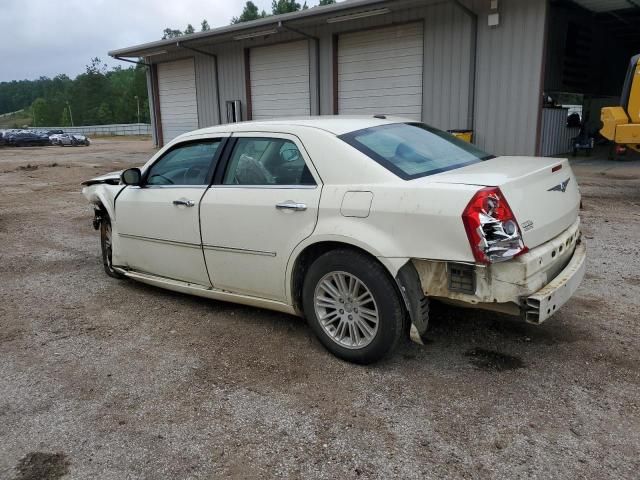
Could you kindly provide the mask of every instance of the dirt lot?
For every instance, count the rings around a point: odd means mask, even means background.
[[[588,274],[576,297],[545,325],[538,327],[507,321],[488,314],[457,311],[433,321],[427,346],[405,343],[393,358],[366,368],[345,363],[327,354],[302,321],[286,315],[181,295],[105,276],[100,263],[98,234],[91,227],[91,210],[80,194],[80,182],[95,175],[142,163],[154,152],[147,140],[97,141],[89,148],[0,149],[0,479],[71,478],[177,478],[252,477],[328,478],[637,478],[640,465],[640,247],[640,161],[620,163],[591,159],[575,163],[584,196],[583,223],[589,254]]]

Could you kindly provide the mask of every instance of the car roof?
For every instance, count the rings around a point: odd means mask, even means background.
[[[267,120],[252,121],[233,123],[204,128],[190,133],[191,134],[201,134],[227,132],[260,131],[268,131],[277,128],[286,131],[283,127],[291,126],[317,128],[334,134],[339,135],[363,129],[387,124],[411,122],[416,121],[411,119],[382,115],[355,116],[345,115],[328,115],[324,116],[317,116],[282,118]]]

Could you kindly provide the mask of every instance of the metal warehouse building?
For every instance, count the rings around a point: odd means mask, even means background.
[[[564,153],[571,131],[566,126],[567,108],[544,103],[549,96],[578,98],[581,114],[597,130],[600,105],[617,104],[629,57],[640,48],[640,1],[631,0],[349,0],[340,3],[223,27],[170,40],[159,41],[108,52],[115,58],[140,61],[148,65],[148,85],[155,144],[163,145],[183,132],[227,122],[290,116],[329,114],[393,114],[415,119],[443,129],[473,129],[475,144],[496,154],[545,154]]]

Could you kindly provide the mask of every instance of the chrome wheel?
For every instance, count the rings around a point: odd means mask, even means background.
[[[112,266],[112,231],[110,222],[106,222],[104,226],[104,245],[106,252],[106,257],[107,265],[110,269]]]
[[[341,271],[327,273],[316,285],[314,297],[314,305],[316,316],[322,328],[334,342],[343,347],[351,349],[363,348],[372,342],[378,330],[379,320],[379,312],[373,295],[364,283],[355,275]]]
[[[113,236],[111,222],[105,211],[102,215],[100,219],[101,249],[103,266],[106,273],[111,277],[120,279],[124,276],[114,269],[112,263]]]

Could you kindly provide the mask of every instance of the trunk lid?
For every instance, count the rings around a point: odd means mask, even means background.
[[[421,179],[430,182],[485,186],[489,187],[496,186],[500,188],[513,212],[522,232],[525,245],[530,249],[552,239],[571,226],[577,218],[580,204],[580,195],[577,182],[567,159],[539,157],[503,156]]]

